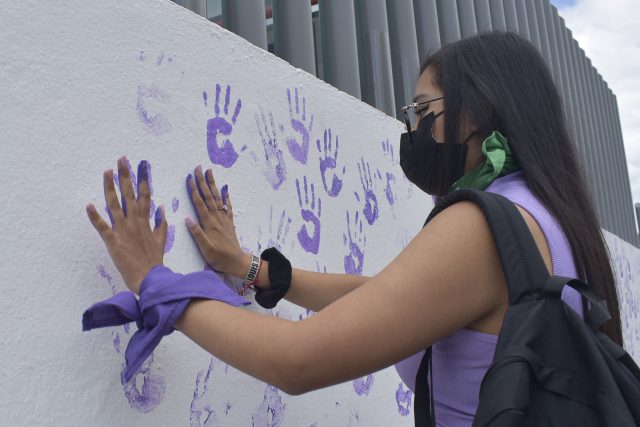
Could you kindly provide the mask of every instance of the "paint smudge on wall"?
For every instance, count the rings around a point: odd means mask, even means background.
[[[402,382],[400,383],[398,388],[396,391],[396,399],[398,411],[401,416],[405,416],[409,415],[411,406],[411,401],[413,393],[408,389],[404,390]]]
[[[342,189],[342,179],[338,177],[337,165],[337,161],[339,146],[339,139],[337,134],[335,138],[335,145],[332,141],[332,132],[330,128],[324,130],[324,142],[321,148],[320,139],[317,139],[317,148],[321,155],[319,164],[323,185],[325,190],[330,197],[337,197]],[[346,166],[343,166],[340,176],[344,176],[346,172]]]
[[[261,137],[263,148],[265,153],[266,167],[267,168],[265,174],[268,182],[273,190],[278,190],[286,178],[286,167],[283,153],[279,146],[278,140],[279,136],[282,137],[283,129],[282,125],[279,126],[280,131],[278,134],[272,112],[268,111],[269,122],[267,122],[264,109],[260,106],[260,116],[256,113],[255,118],[258,130]]]
[[[307,117],[306,106],[306,98],[300,96],[296,87],[294,91],[295,96],[292,101],[291,90],[287,88],[287,95],[289,110],[290,122],[292,133],[286,140],[287,146],[292,157],[298,162],[302,164],[306,164],[309,150],[309,146],[310,134],[313,128],[314,117],[313,114]]]
[[[164,250],[164,253],[168,253],[172,248],[174,243],[176,230],[175,225],[171,224],[172,225],[168,225],[167,233]]]
[[[374,187],[374,183],[369,164],[363,157],[361,163],[358,163],[358,167],[362,186],[364,193],[364,202],[363,213],[368,223],[373,226],[379,215],[378,201],[373,189]]]
[[[241,110],[241,100],[238,98],[231,116],[229,108],[231,103],[231,86],[226,87],[224,103],[222,110],[220,105],[221,101],[220,96],[221,92],[221,88],[220,84],[216,84],[215,92],[214,117],[207,120],[207,148],[210,159],[212,163],[228,168],[232,167],[237,160],[239,155],[230,139],[233,130]],[[206,92],[203,92],[203,99],[205,106],[208,106],[208,96]]]
[[[282,399],[278,392],[278,389],[270,385],[266,385],[262,403],[252,415],[252,422],[253,427],[275,427],[280,426],[284,418],[285,404],[283,404]]]
[[[176,213],[179,207],[179,200],[177,197],[173,197],[172,202],[172,207],[173,213]]]
[[[313,254],[317,254],[319,250],[321,231],[321,225],[319,219],[321,215],[321,200],[318,196],[317,203],[316,202],[314,183],[308,184],[306,174],[303,178],[304,202],[301,194],[300,183],[296,178],[296,186],[299,204],[301,209],[301,215],[304,223],[298,233],[298,240],[304,250]],[[313,225],[311,234],[306,225]]]
[[[169,95],[163,90],[151,82],[150,84],[142,84],[138,86],[137,93],[137,111],[139,119],[145,126],[150,131],[156,136],[160,136],[165,134],[170,131],[172,127],[168,119],[158,109],[163,105],[167,104],[169,100]]]
[[[353,387],[357,395],[361,396],[364,395],[368,395],[374,382],[374,374],[370,374],[365,377],[359,378],[353,381]]]
[[[364,256],[364,250],[366,243],[366,236],[364,235],[363,222],[359,211],[356,211],[354,219],[353,230],[351,227],[349,211],[346,212],[347,228],[347,233],[343,235],[343,242],[349,251],[344,257],[344,269],[346,274],[357,275],[362,275]]]

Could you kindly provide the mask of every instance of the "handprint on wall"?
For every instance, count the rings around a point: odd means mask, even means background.
[[[135,373],[129,381],[124,380],[125,361],[122,362],[121,379],[123,390],[131,408],[143,413],[148,413],[157,407],[164,397],[165,389],[165,381],[163,377],[155,373],[155,367],[153,364],[153,352]],[[100,265],[97,268],[99,275],[106,280],[113,295],[118,293],[111,274],[107,272],[104,266]],[[122,353],[120,336],[117,332],[113,332],[113,343],[116,353]],[[130,335],[130,324],[123,324],[124,335]]]
[[[323,184],[325,190],[330,197],[337,197],[342,189],[342,179],[338,177],[337,161],[339,146],[339,139],[337,134],[335,138],[335,144],[333,144],[332,137],[332,133],[331,129],[325,129],[324,134],[324,141],[321,147],[320,139],[317,139],[317,148],[320,153],[320,161],[319,165]],[[343,166],[341,176],[345,174],[346,170],[346,166]]]
[[[256,112],[255,119],[262,142],[265,153],[265,158],[267,167],[266,174],[267,179],[272,188],[276,190],[280,187],[286,178],[286,168],[283,153],[278,144],[278,133],[271,110],[268,114],[270,120],[268,125],[264,110],[260,106],[260,116]],[[280,125],[280,136],[282,136],[283,129]]]
[[[307,185],[307,177],[304,175],[303,180],[304,200],[300,188],[300,182],[296,178],[296,186],[299,204],[301,209],[301,215],[304,223],[297,234],[298,240],[304,250],[313,254],[317,254],[319,250],[320,238],[320,232],[321,200],[318,196],[317,202],[315,195],[315,188],[313,183]],[[310,230],[308,226],[312,226],[312,233]]]
[[[385,172],[386,181],[385,194],[388,202],[392,207],[396,201],[395,192],[396,180],[395,176],[391,171]],[[393,164],[395,164],[393,145],[387,140],[382,141],[382,147],[384,156]]]
[[[410,389],[404,390],[402,382],[400,383],[398,388],[396,391],[396,399],[398,410],[401,416],[406,416],[410,413],[411,401],[413,393]]]
[[[313,127],[314,115],[307,117],[306,106],[306,98],[299,96],[297,87],[294,90],[294,98],[292,101],[291,90],[287,88],[287,94],[290,117],[290,122],[293,135],[289,136],[286,141],[289,151],[295,160],[302,164],[306,164],[308,155],[310,135]]]
[[[273,214],[273,205],[270,208],[268,243],[263,244],[262,235],[262,230],[258,230],[260,235],[257,251],[260,252],[269,247],[273,247],[282,253],[286,242],[292,220],[286,213],[287,212],[283,209],[280,215],[277,229],[274,225]]]
[[[229,117],[231,112],[229,108],[231,103],[231,89],[229,85],[226,87],[224,103],[222,112],[220,107],[221,99],[220,100],[221,88],[220,84],[216,84],[216,88],[214,110],[215,116],[207,120],[207,149],[211,162],[222,166],[228,168],[234,165],[238,158],[238,153],[230,139],[231,134],[238,118],[241,108],[241,100],[238,98],[231,116]],[[205,106],[208,106],[208,96],[207,92],[203,92],[203,98]]]
[[[369,164],[363,157],[361,163],[358,163],[358,167],[361,181],[364,193],[364,204],[363,213],[369,224],[371,225],[375,222],[379,215],[378,203],[377,198],[373,190],[374,183]]]
[[[344,268],[346,274],[358,275],[362,274],[364,254],[364,248],[366,244],[366,236],[364,235],[363,222],[359,215],[359,211],[356,211],[352,230],[351,225],[349,211],[346,212],[347,226],[347,233],[343,235],[343,242],[349,251],[344,257]]]
[[[285,403],[284,405],[276,387],[267,384],[265,390],[262,403],[252,415],[252,427],[275,427],[280,426],[284,418]]]
[[[217,415],[212,402],[214,399],[208,396],[208,389],[216,359],[212,358],[206,373],[203,369],[197,373],[195,387],[190,407],[190,427],[207,427],[217,425],[218,420]]]
[[[368,395],[374,382],[374,374],[370,374],[365,377],[355,379],[353,382],[354,391],[359,395]]]

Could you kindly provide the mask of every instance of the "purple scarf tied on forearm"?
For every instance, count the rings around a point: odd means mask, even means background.
[[[133,292],[120,292],[112,297],[93,305],[83,313],[83,331],[109,326],[116,326],[135,321],[138,329],[131,338],[125,352],[126,365],[124,372],[124,381],[129,381],[134,374],[159,343],[162,337],[170,334],[175,330],[173,326],[192,298],[199,298],[217,300],[236,306],[246,305],[250,303],[230,289],[216,274],[210,271],[195,272],[187,275],[172,272],[169,268],[160,265],[151,269],[141,283],[139,301]]]

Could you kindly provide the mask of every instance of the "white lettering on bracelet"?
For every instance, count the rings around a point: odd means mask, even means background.
[[[244,281],[246,283],[253,283],[255,280],[258,273],[259,268],[260,264],[260,259],[256,254],[252,253],[251,256],[252,258],[251,265],[247,274]]]

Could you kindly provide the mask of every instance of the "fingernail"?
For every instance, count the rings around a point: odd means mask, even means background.
[[[188,227],[193,227],[195,224],[194,220],[190,217],[186,217],[185,219],[185,223],[186,223]]]
[[[201,174],[202,173],[202,169],[201,165],[198,165],[195,169],[196,173],[197,173]]]
[[[148,179],[148,170],[147,161],[143,160],[139,162],[138,169],[138,183],[141,181],[147,181]]]
[[[227,201],[228,190],[228,186],[226,183],[221,189],[221,196],[223,203],[226,203]]]
[[[162,222],[162,218],[161,207],[157,208],[156,209],[154,215],[154,227],[157,228]]]

